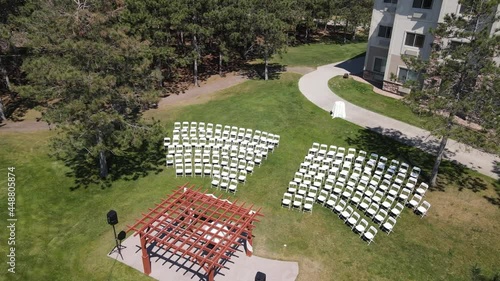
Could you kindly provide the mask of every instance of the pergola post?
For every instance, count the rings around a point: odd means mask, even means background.
[[[246,255],[249,257],[251,257],[253,253],[253,243],[251,231],[249,231],[247,235],[246,243],[245,247],[246,251]]]
[[[142,235],[140,235],[141,246],[142,254],[142,259],[144,271],[145,274],[149,276],[149,275],[151,272],[151,263],[149,258],[149,254],[147,252],[146,242],[146,238]]]
[[[214,281],[214,275],[215,269],[214,267],[210,267],[208,274],[208,281]]]

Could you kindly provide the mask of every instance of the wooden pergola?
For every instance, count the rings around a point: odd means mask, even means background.
[[[201,187],[195,190],[194,184],[190,188],[187,183],[179,187],[167,198],[158,204],[133,225],[128,227],[127,232],[134,231],[134,236],[139,235],[140,239],[144,272],[148,276],[151,272],[151,263],[148,252],[147,246],[155,242],[156,246],[175,253],[196,263],[206,271],[209,281],[213,281],[216,270],[223,268],[224,261],[228,261],[239,245],[244,241],[247,256],[252,256],[252,231],[254,227],[253,222],[258,222],[257,217],[262,215],[259,210],[253,211],[252,206],[245,208],[245,203],[237,204],[237,200],[232,203],[226,199],[219,199],[213,195],[200,192]]]

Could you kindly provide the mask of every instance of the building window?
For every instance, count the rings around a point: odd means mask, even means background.
[[[405,45],[410,46],[421,48],[423,47],[425,39],[425,35],[420,34],[412,33],[407,32],[406,35]]]
[[[464,3],[462,4],[460,4],[459,13],[460,14],[466,14],[471,12],[471,7]]]
[[[398,0],[384,0],[384,3],[390,3],[397,4]]]
[[[392,27],[388,26],[386,26],[380,25],[379,28],[378,36],[381,37],[387,38],[391,38],[392,31]]]
[[[431,9],[432,5],[432,0],[414,0],[413,3],[413,8],[427,9]]]
[[[374,72],[383,73],[385,72],[386,63],[386,59],[384,58],[375,58],[374,61],[374,65],[373,70]]]
[[[400,67],[399,69],[398,78],[398,82],[403,83],[404,83],[408,81],[415,81],[419,79],[419,76],[417,72],[409,70],[405,68]]]

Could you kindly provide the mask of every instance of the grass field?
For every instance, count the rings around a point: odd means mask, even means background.
[[[277,55],[274,56],[271,62],[287,66],[306,66],[315,67],[331,63],[342,61],[348,58],[351,58],[364,53],[366,50],[367,42],[361,42],[363,43],[336,44],[320,43],[301,45],[302,46],[288,48],[281,56]]]
[[[388,97],[375,93],[372,89],[372,85],[356,81],[353,79],[343,79],[341,76],[332,78],[329,82],[329,86],[337,95],[350,102],[357,105],[370,110],[415,126],[429,130],[432,130],[437,122],[433,121],[433,117],[414,113],[409,106],[403,103],[403,101]],[[475,147],[485,150],[492,153],[500,154],[500,148],[498,140],[488,139],[485,134],[462,127],[456,129],[455,132],[463,136],[461,141],[470,144]]]
[[[247,181],[234,197],[262,208],[265,216],[256,228],[254,250],[257,255],[277,259],[298,261],[300,267],[299,280],[469,280],[471,267],[476,264],[489,276],[500,269],[499,252],[500,209],[488,200],[497,199],[498,182],[447,162],[443,163],[440,190],[427,193],[427,199],[432,205],[428,217],[422,219],[405,210],[393,233],[388,236],[379,232],[374,244],[368,246],[332,213],[316,204],[312,215],[285,210],[280,207],[281,197],[299,164],[313,141],[342,146],[353,147],[399,159],[424,168],[424,178],[431,167],[432,158],[417,150],[399,144],[342,120],[332,120],[329,115],[312,104],[301,95],[297,88],[298,74],[283,74],[278,81],[250,81],[221,92],[205,102],[149,113],[164,122],[171,128],[174,121],[200,121],[234,125],[267,131],[281,135],[281,145]],[[67,168],[60,162],[48,157],[48,142],[51,132],[27,133],[4,133],[0,139],[0,169],[5,172],[8,166],[16,166],[17,202],[17,218],[16,247],[17,266],[15,275],[0,274],[2,280],[151,280],[139,272],[105,257],[113,246],[112,229],[106,223],[105,215],[110,208],[118,211],[120,221],[117,230],[123,229],[177,186],[189,182],[209,188],[209,178],[175,178],[173,169],[167,169],[136,180],[118,180],[110,187],[91,186],[71,191],[75,180],[66,176]],[[0,217],[3,221],[0,226],[5,229],[7,213],[6,203],[1,203]],[[1,256],[5,259],[7,233],[1,231]],[[7,202],[6,192],[0,192],[0,202]],[[0,178],[0,185],[6,187],[6,176]]]

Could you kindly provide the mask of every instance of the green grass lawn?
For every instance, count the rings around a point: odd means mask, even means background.
[[[497,198],[498,185],[494,180],[448,162],[442,163],[441,190],[429,192],[426,198],[432,205],[428,217],[421,219],[406,210],[398,221],[394,233],[388,236],[380,232],[375,239],[376,243],[369,246],[355,235],[331,212],[316,204],[312,214],[305,214],[280,208],[280,201],[284,191],[312,142],[318,142],[362,149],[402,160],[424,168],[424,179],[433,161],[430,156],[342,120],[334,119],[304,98],[297,87],[299,76],[295,74],[283,74],[278,80],[266,81],[253,80],[223,91],[204,103],[154,111],[149,114],[161,120],[171,128],[174,121],[200,121],[233,125],[281,134],[281,144],[254,173],[233,197],[261,208],[264,216],[255,231],[254,248],[256,255],[277,259],[298,261],[300,269],[298,280],[470,280],[470,268],[477,263],[485,274],[491,275],[500,268],[498,259],[500,219],[499,207],[487,200]],[[0,168],[3,172],[0,185],[6,187],[6,168],[16,166],[17,200],[17,266],[15,275],[1,274],[3,280],[151,280],[140,272],[106,257],[114,245],[112,228],[105,222],[107,210],[115,209],[119,216],[118,231],[132,223],[174,188],[188,181],[196,185],[201,185],[212,191],[209,178],[175,178],[173,169],[167,169],[136,180],[118,180],[110,187],[91,186],[72,190],[74,179],[66,176],[67,168],[60,162],[48,157],[48,139],[53,132],[4,133],[0,139]],[[2,226],[4,230],[7,216],[6,192],[0,192]],[[2,230],[0,252],[5,261],[7,233]]]
[[[409,106],[403,103],[403,101],[381,95],[374,92],[372,85],[356,81],[353,79],[344,79],[339,76],[332,78],[329,82],[329,86],[332,91],[339,96],[348,101],[359,106],[395,119],[424,129],[431,130],[436,123],[431,116],[419,115],[413,112]],[[492,140],[487,138],[485,134],[467,129],[463,127],[454,131],[463,136],[462,142],[468,143],[475,147],[494,153],[500,154],[500,148],[498,145],[498,140]]]
[[[271,62],[287,66],[308,66],[313,67],[341,61],[363,54],[366,50],[367,42],[363,42],[361,43],[340,44],[316,43],[302,45],[295,47],[289,47],[281,56],[277,55],[274,56]]]

